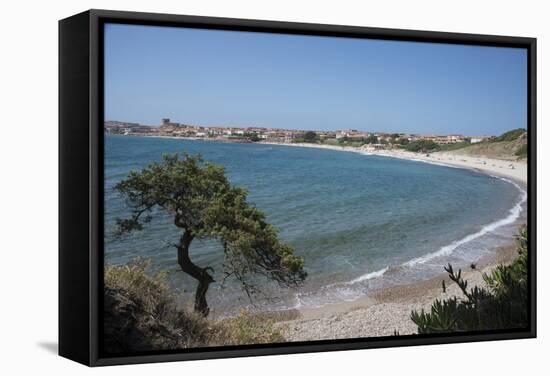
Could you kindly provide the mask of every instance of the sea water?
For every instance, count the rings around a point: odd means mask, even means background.
[[[154,161],[160,161],[165,153],[201,154],[204,159],[224,166],[230,183],[248,189],[248,201],[264,212],[269,222],[278,229],[280,239],[293,247],[296,254],[304,257],[308,277],[302,287],[287,289],[260,280],[263,291],[251,300],[243,292],[238,282],[230,280],[212,285],[207,297],[213,313],[217,315],[231,315],[242,309],[285,309],[320,306],[360,298],[379,288],[428,278],[440,273],[447,263],[463,267],[494,251],[496,247],[511,242],[519,224],[526,222],[525,190],[515,182],[470,170],[387,157],[320,149],[261,144],[246,144],[163,138],[107,135],[105,139],[105,263],[110,264],[124,264],[139,256],[152,260],[152,270],[167,270],[169,283],[184,305],[192,301],[197,282],[179,270],[174,245],[181,234],[168,215],[159,215],[141,231],[117,240],[112,237],[117,218],[124,218],[129,212],[124,199],[113,190],[115,184],[125,178],[130,171],[141,169]],[[223,250],[217,240],[195,240],[191,247],[191,258],[198,266],[213,266],[216,282],[223,279]]]

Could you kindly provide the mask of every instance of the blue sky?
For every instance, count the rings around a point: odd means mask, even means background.
[[[164,116],[178,122],[204,125],[257,126],[320,130],[353,129],[376,131],[422,133],[459,133],[467,135],[499,134],[511,129],[527,127],[527,52],[522,49],[324,37],[109,24],[105,28],[105,119],[157,125]]]

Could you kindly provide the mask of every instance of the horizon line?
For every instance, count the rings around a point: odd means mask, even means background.
[[[429,133],[407,132],[399,131],[383,131],[367,130],[360,128],[343,128],[327,130],[307,129],[272,127],[260,125],[218,125],[212,124],[208,125],[197,123],[197,124],[173,121],[171,118],[161,118],[161,123],[163,119],[168,119],[170,124],[177,125],[175,124],[195,127],[212,128],[238,128],[242,129],[259,128],[278,130],[303,132],[314,131],[312,132],[320,133],[344,131],[355,131],[368,133],[391,134],[425,135],[459,135],[468,137],[483,136],[499,136],[496,134],[487,134],[489,133],[470,135],[455,132],[453,133],[439,133],[435,132]],[[160,128],[163,124],[146,124],[139,122],[116,120],[106,120],[105,118],[104,123],[110,122],[126,124],[135,124],[141,126]],[[513,128],[517,130],[521,128]],[[501,133],[502,134],[508,132],[508,131]]]

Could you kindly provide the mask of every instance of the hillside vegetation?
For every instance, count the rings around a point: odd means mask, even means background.
[[[527,132],[523,129],[516,129],[505,133],[494,139],[487,141],[474,144],[464,145],[464,147],[454,150],[450,150],[447,152],[454,154],[509,160],[527,159]]]
[[[525,328],[528,324],[528,280],[529,276],[528,259],[528,243],[527,228],[525,227],[520,230],[517,240],[519,257],[510,265],[499,265],[489,273],[483,275],[486,286],[468,288],[468,282],[462,278],[461,270],[455,272],[450,264],[445,268],[452,283],[458,285],[462,294],[460,298],[454,297],[444,300],[436,300],[429,311],[412,311],[411,316],[412,321],[417,325],[419,334],[450,332],[458,332],[520,328]]]
[[[176,301],[176,296],[171,293],[166,281],[166,275],[162,273],[152,274],[148,272],[149,262],[137,259],[132,264],[106,267],[104,281],[104,344],[106,352],[110,354],[203,347],[284,342],[284,337],[274,328],[272,320],[243,311],[239,316],[219,321],[209,320],[198,313],[181,308]]]

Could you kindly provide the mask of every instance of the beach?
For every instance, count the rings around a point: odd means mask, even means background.
[[[399,335],[417,334],[417,327],[410,318],[412,310],[422,310],[429,311],[432,304],[436,299],[443,300],[455,296],[459,298],[463,297],[458,287],[452,283],[446,273],[430,279],[410,284],[392,287],[375,292],[367,297],[350,302],[346,302],[310,309],[303,309],[290,313],[286,317],[282,315],[276,325],[280,328],[288,341],[309,341],[331,339],[362,338]],[[478,262],[475,269],[464,270],[462,274],[464,279],[468,281],[469,287],[478,286],[484,286],[483,273],[489,273],[497,264],[510,264],[517,256],[517,251],[515,245],[497,248],[494,255],[486,257]],[[444,279],[447,291],[443,292],[442,284]]]
[[[462,293],[443,271],[443,265],[441,265],[442,273],[435,277],[405,285],[389,287],[352,301],[328,305],[318,308],[309,308],[299,309],[286,316],[282,315],[277,324],[288,341],[306,341],[353,338],[362,338],[398,335],[408,335],[417,333],[417,328],[410,317],[412,309],[429,311],[432,304],[436,299],[443,300],[455,296],[462,299]],[[317,148],[413,160],[459,168],[473,169],[490,175],[511,179],[525,188],[527,181],[527,164],[524,162],[467,156],[446,152],[438,152],[426,154],[397,150],[376,150],[364,148],[299,143],[297,144],[283,144],[287,146]],[[476,262],[475,269],[463,270],[463,276],[470,286],[484,287],[483,273],[488,273],[498,265],[511,263],[518,255],[515,243],[496,248],[492,254],[484,257]],[[446,292],[442,287],[442,280],[446,285]]]
[[[524,161],[517,161],[489,158],[481,156],[477,157],[464,155],[454,152],[446,152],[418,153],[395,149],[391,150],[378,150],[373,148],[329,145],[304,143],[265,143],[265,144],[315,148],[357,153],[371,155],[383,156],[425,162],[475,170],[492,175],[509,178],[524,185],[527,185],[527,163]]]
[[[311,148],[357,153],[361,154],[383,156],[443,165],[462,168],[477,170],[486,174],[509,178],[523,185],[527,185],[527,164],[525,160],[520,161],[489,158],[485,156],[477,156],[462,155],[458,152],[444,152],[418,153],[397,149],[387,149],[381,150],[366,146],[359,147],[330,145],[309,143],[286,143],[268,142],[262,141],[257,144],[294,147]],[[214,142],[204,138],[190,137],[158,136],[145,136],[148,137],[174,139],[186,139],[186,140]]]
[[[483,284],[482,273],[490,271],[496,265],[512,261],[518,255],[511,236],[505,245],[490,246],[480,259],[478,253],[464,254],[460,262],[450,257],[456,247],[482,236],[489,227],[496,228],[513,215],[506,211],[503,217],[481,220],[482,231],[453,236],[454,243],[443,242],[429,253],[417,253],[397,263],[403,265],[428,262],[431,271],[418,278],[413,273],[403,278],[403,270],[394,265],[388,269],[387,264],[370,264],[377,260],[375,256],[362,255],[361,250],[345,253],[354,246],[337,247],[344,240],[350,240],[349,226],[356,223],[368,210],[368,206],[362,207],[360,203],[377,203],[381,201],[357,199],[336,214],[347,213],[340,220],[345,235],[328,244],[316,240],[332,231],[331,227],[319,228],[327,223],[322,217],[308,218],[318,232],[301,243],[315,250],[315,255],[326,252],[326,260],[334,260],[323,269],[310,254],[308,267],[315,268],[309,279],[329,274],[342,265],[356,265],[354,274],[336,280],[320,279],[306,291],[302,290],[296,307],[294,297],[287,301],[287,307],[255,307],[253,312],[273,319],[288,341],[306,341],[327,339],[390,336],[397,332],[403,335],[416,333],[416,327],[410,318],[411,310],[429,310],[435,299],[445,299],[459,293],[442,268],[450,261],[456,267],[461,266],[470,286]],[[330,206],[337,207],[342,202],[342,197],[332,193],[318,200],[327,188],[340,193],[345,188],[372,183],[367,190],[372,193],[384,180],[359,180],[377,170],[361,170],[371,163],[383,169],[391,184],[378,191],[386,193],[397,175],[387,175],[389,170],[397,164],[406,166],[406,174],[415,169],[421,175],[413,175],[416,183],[429,179],[424,173],[437,171],[436,187],[423,186],[423,190],[434,189],[420,207],[427,208],[435,193],[448,204],[452,200],[453,179],[458,177],[462,185],[478,183],[481,189],[486,185],[486,179],[462,170],[474,170],[484,174],[500,177],[509,182],[494,183],[502,189],[514,185],[519,189],[525,189],[527,178],[527,164],[523,162],[467,156],[447,152],[426,154],[395,150],[385,150],[302,143],[282,144],[262,142],[246,144],[206,141],[176,137],[113,137],[110,142],[131,142],[132,150],[181,150],[182,146],[177,140],[185,143],[185,149],[193,153],[205,153],[223,162],[236,180],[251,189],[252,194],[264,191],[253,199],[280,220],[274,223],[289,237],[302,236],[306,212],[300,209],[299,216],[288,216],[297,205],[304,205],[303,195],[296,201],[290,201],[287,190],[287,199],[282,204],[265,186],[278,192],[289,187],[287,176],[294,176],[291,184],[306,182],[293,190],[299,194],[308,191],[312,185],[323,188],[312,196],[315,202],[307,202],[306,208],[317,208],[317,203],[333,199]],[[391,231],[378,243],[356,239],[361,244],[370,244],[364,249],[383,250],[378,253],[390,258],[391,249],[405,251],[414,239],[399,243],[400,235],[390,243],[389,237],[401,229],[416,225],[421,215],[437,210],[434,206],[431,210],[411,211],[413,221],[381,231]],[[237,286],[232,290],[226,287],[223,295],[212,294],[212,316],[217,319],[229,316],[241,309],[246,302],[233,304],[241,287]],[[341,171],[344,162],[352,172],[347,175],[339,175],[339,183],[334,186],[326,185],[326,176],[321,178],[314,168],[321,158],[325,164],[318,170]],[[109,243],[108,257],[115,263],[125,263],[127,256],[123,247],[119,250]],[[159,264],[162,269],[169,268],[173,261],[171,249],[158,255],[167,264]],[[467,204],[474,198],[470,196],[461,204],[459,213],[476,211],[479,207]],[[150,245],[141,239],[139,248],[155,252],[159,246],[153,238]],[[368,222],[353,233],[359,236],[373,228],[377,223]],[[263,171],[266,161],[274,153],[280,157],[279,169],[273,163],[278,159],[269,159],[271,170]],[[180,286],[185,283],[180,273],[172,273],[173,285]],[[360,155],[386,156],[366,164]],[[451,236],[452,226],[432,231]],[[128,150],[119,144],[120,158],[126,161]],[[127,171],[109,170],[107,176],[123,176]],[[300,148],[332,150],[346,153],[324,153]],[[437,168],[432,171],[427,164],[440,165],[459,169]],[[405,210],[406,203],[400,203],[393,210]],[[391,209],[386,211],[386,220],[393,220]],[[397,159],[417,162],[403,165]],[[470,270],[468,264],[476,262],[476,270]],[[442,292],[442,279],[447,285],[446,293]],[[144,163],[153,157],[139,156]],[[357,189],[349,189],[348,195],[357,194]],[[512,187],[513,196],[506,196],[511,199],[517,195],[517,190]],[[446,207],[441,215],[452,216]],[[293,172],[290,162],[300,166]],[[229,152],[232,156],[231,161],[224,158]],[[318,208],[310,213],[322,213],[322,209]],[[490,195],[485,194],[485,199],[498,192],[491,191]],[[469,189],[469,195],[474,194],[479,191]],[[375,282],[383,279],[387,282],[380,284]],[[380,219],[384,213],[379,213],[375,218]],[[336,286],[329,291],[323,287]],[[140,160],[131,158],[133,164]],[[360,263],[366,261],[367,269]],[[208,255],[208,248],[201,255]],[[289,290],[288,296],[296,295]],[[407,179],[401,186],[409,184]]]

